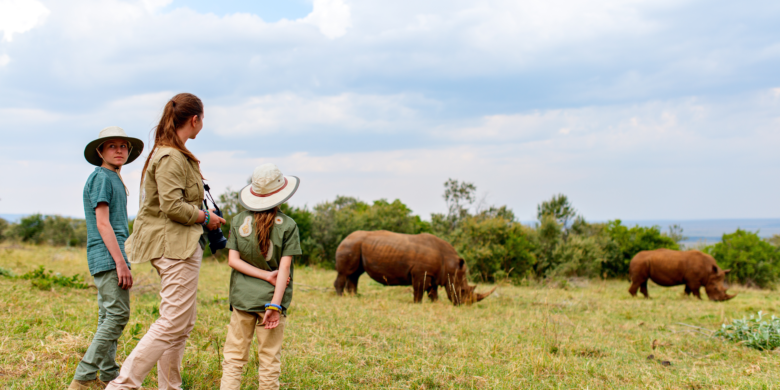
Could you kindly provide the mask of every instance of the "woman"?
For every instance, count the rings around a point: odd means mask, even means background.
[[[133,263],[150,261],[161,277],[161,302],[159,308],[160,316],[124,362],[118,377],[108,384],[107,389],[138,389],[156,362],[158,369],[159,390],[181,389],[180,367],[187,338],[196,321],[196,299],[198,278],[205,241],[202,237],[202,225],[213,231],[226,222],[212,211],[199,209],[205,195],[198,159],[184,146],[189,139],[195,139],[203,127],[203,106],[201,100],[193,94],[183,93],[175,96],[166,104],[160,122],[155,131],[153,148],[145,163],[141,180],[141,205],[134,226],[133,238],[129,252]]]

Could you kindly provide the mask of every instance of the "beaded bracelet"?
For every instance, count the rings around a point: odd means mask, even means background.
[[[209,224],[210,220],[210,215],[209,211],[206,210],[205,213],[205,219],[203,223],[202,224],[203,226],[207,226]]]
[[[279,305],[277,305],[272,303],[268,303],[266,304],[265,305],[265,309],[269,310],[274,310],[280,312],[282,311],[282,307]]]
[[[271,310],[279,312],[282,312],[277,308],[272,306],[268,306],[264,308],[267,310]]]

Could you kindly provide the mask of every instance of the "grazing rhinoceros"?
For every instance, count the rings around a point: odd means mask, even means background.
[[[667,287],[685,284],[685,292],[688,296],[692,293],[701,300],[699,289],[703,285],[709,299],[715,301],[723,301],[731,299],[736,295],[728,295],[723,284],[726,274],[731,270],[721,270],[717,265],[713,257],[697,250],[679,251],[663,249],[648,251],[643,251],[634,256],[629,265],[629,273],[632,283],[629,291],[632,296],[636,296],[637,288],[648,298],[647,280],[651,279],[658,285]]]
[[[337,294],[342,295],[345,288],[348,293],[356,293],[359,276],[365,272],[374,280],[385,285],[413,285],[414,303],[422,302],[423,293],[427,292],[430,299],[435,302],[438,298],[438,286],[444,286],[448,297],[453,304],[471,303],[480,301],[492,293],[495,289],[483,294],[474,293],[476,286],[469,286],[466,279],[467,266],[450,244],[435,236],[426,233],[415,235],[402,234],[385,231],[356,231],[345,238],[340,244],[336,253],[336,268],[338,275],[334,283]]]

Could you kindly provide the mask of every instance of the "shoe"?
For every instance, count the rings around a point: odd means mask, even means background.
[[[73,379],[69,386],[68,386],[67,390],[90,390],[92,383],[96,380],[85,381]]]

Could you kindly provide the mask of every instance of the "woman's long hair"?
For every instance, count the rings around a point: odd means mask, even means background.
[[[153,145],[142,169],[141,186],[143,188],[144,179],[145,173],[152,158],[155,152],[159,147],[166,146],[176,149],[193,161],[199,164],[201,162],[186,147],[177,134],[176,130],[183,126],[189,120],[194,116],[198,116],[201,121],[203,118],[203,102],[196,96],[189,93],[180,93],[169,100],[166,104],[160,121],[154,132]]]
[[[270,249],[271,243],[270,237],[275,221],[274,221],[278,208],[277,206],[271,209],[263,211],[254,212],[255,220],[255,228],[256,236],[259,248],[264,258],[267,258],[267,255]]]

